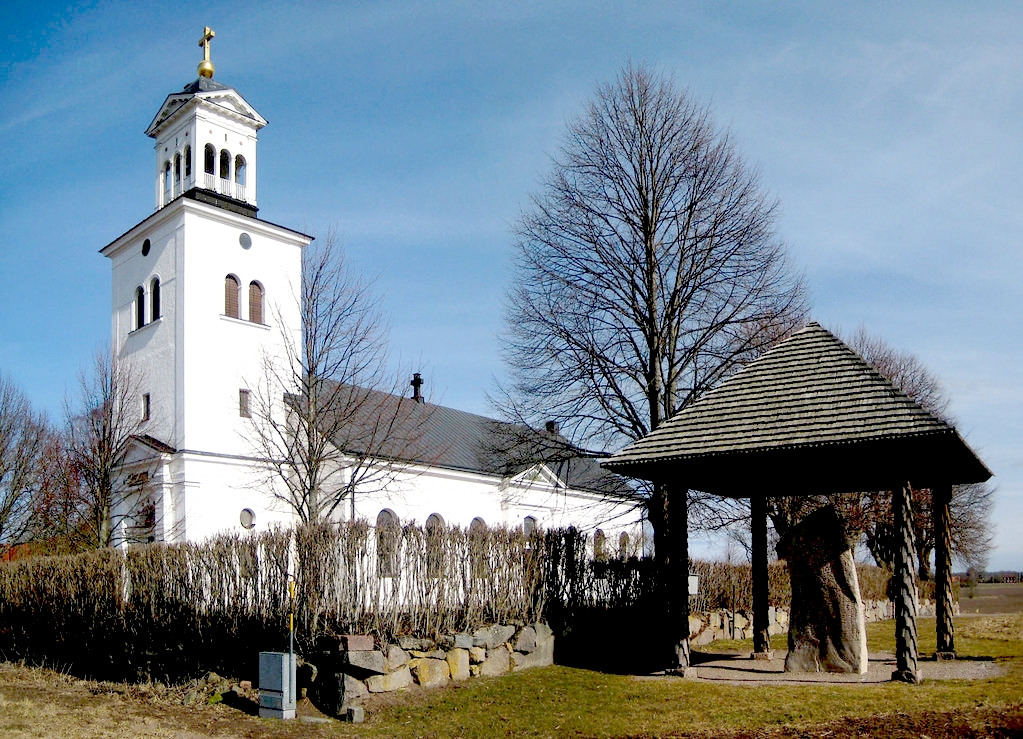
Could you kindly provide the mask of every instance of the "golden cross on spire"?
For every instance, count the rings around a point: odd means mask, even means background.
[[[198,72],[200,76],[212,78],[214,71],[214,66],[210,59],[210,42],[215,37],[215,33],[209,26],[206,26],[202,37],[199,41],[198,45],[204,49],[204,58],[198,67]]]
[[[208,25],[204,29],[204,33],[202,37],[199,41],[198,45],[204,49],[204,60],[209,61],[210,59],[210,42],[215,36],[215,32]]]

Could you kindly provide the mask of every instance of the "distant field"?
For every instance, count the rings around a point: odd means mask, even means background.
[[[963,585],[960,589],[960,608],[962,614],[978,613],[983,614],[1018,614],[1023,613],[1023,584],[982,583],[971,589]]]

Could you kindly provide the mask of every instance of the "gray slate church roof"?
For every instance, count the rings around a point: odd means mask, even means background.
[[[632,488],[620,477],[601,468],[594,458],[585,456],[558,433],[534,430],[524,425],[505,422],[445,406],[423,403],[393,394],[355,388],[355,401],[338,403],[340,407],[349,407],[354,424],[344,424],[332,441],[344,451],[456,470],[506,478],[511,477],[542,463],[569,488],[624,498],[635,497]],[[378,418],[398,419],[385,435],[380,434]],[[359,439],[385,436],[367,443]]]
[[[624,474],[645,477],[654,467],[673,462],[692,463],[728,458],[739,463],[743,456],[798,451],[850,445],[868,445],[876,452],[880,443],[920,440],[941,440],[941,447],[954,453],[958,476],[987,478],[990,474],[949,424],[929,413],[894,386],[838,338],[816,323],[810,323],[660,426],[642,439],[635,441],[603,463],[604,467]],[[730,474],[723,469],[719,474],[724,478]]]

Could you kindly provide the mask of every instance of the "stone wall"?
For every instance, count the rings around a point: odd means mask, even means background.
[[[415,684],[430,688],[480,677],[496,676],[528,668],[553,664],[554,635],[546,623],[492,625],[472,632],[445,635],[435,640],[403,636],[394,643],[376,643],[370,635],[345,635],[320,638],[315,651],[304,659],[300,668],[299,686],[324,713],[343,716],[352,708],[359,707],[368,694],[403,690]]]
[[[696,646],[707,644],[714,641],[734,639],[741,640],[753,638],[752,614],[745,611],[718,610],[705,613],[692,613],[689,618],[689,623],[691,643]],[[890,601],[864,601],[865,619],[867,623],[895,619],[894,604]],[[769,610],[769,635],[784,633],[788,630],[788,609],[772,607]],[[918,606],[918,617],[935,617],[935,603],[930,600],[922,600]],[[955,616],[959,614],[959,604],[955,603],[953,607]]]

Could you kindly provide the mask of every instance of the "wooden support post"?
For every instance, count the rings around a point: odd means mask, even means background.
[[[896,559],[893,577],[896,624],[896,670],[892,675],[892,680],[916,684],[921,681],[918,663],[918,647],[916,623],[917,601],[915,575],[916,554],[913,536],[911,486],[907,483],[893,491],[894,531],[896,539]]]
[[[754,643],[753,659],[769,659],[773,657],[770,647],[769,622],[768,557],[767,532],[767,502],[765,496],[751,498],[752,583]]]
[[[933,498],[932,503],[935,544],[935,585],[937,645],[935,659],[955,659],[953,608],[951,568],[951,542],[950,515],[951,485],[943,484],[932,489]]]
[[[664,635],[669,671],[686,676],[690,663],[688,585],[688,514],[687,498],[688,489],[677,483],[663,484],[659,485],[663,533],[656,545],[660,545],[664,548],[656,552],[662,579],[661,585]]]

